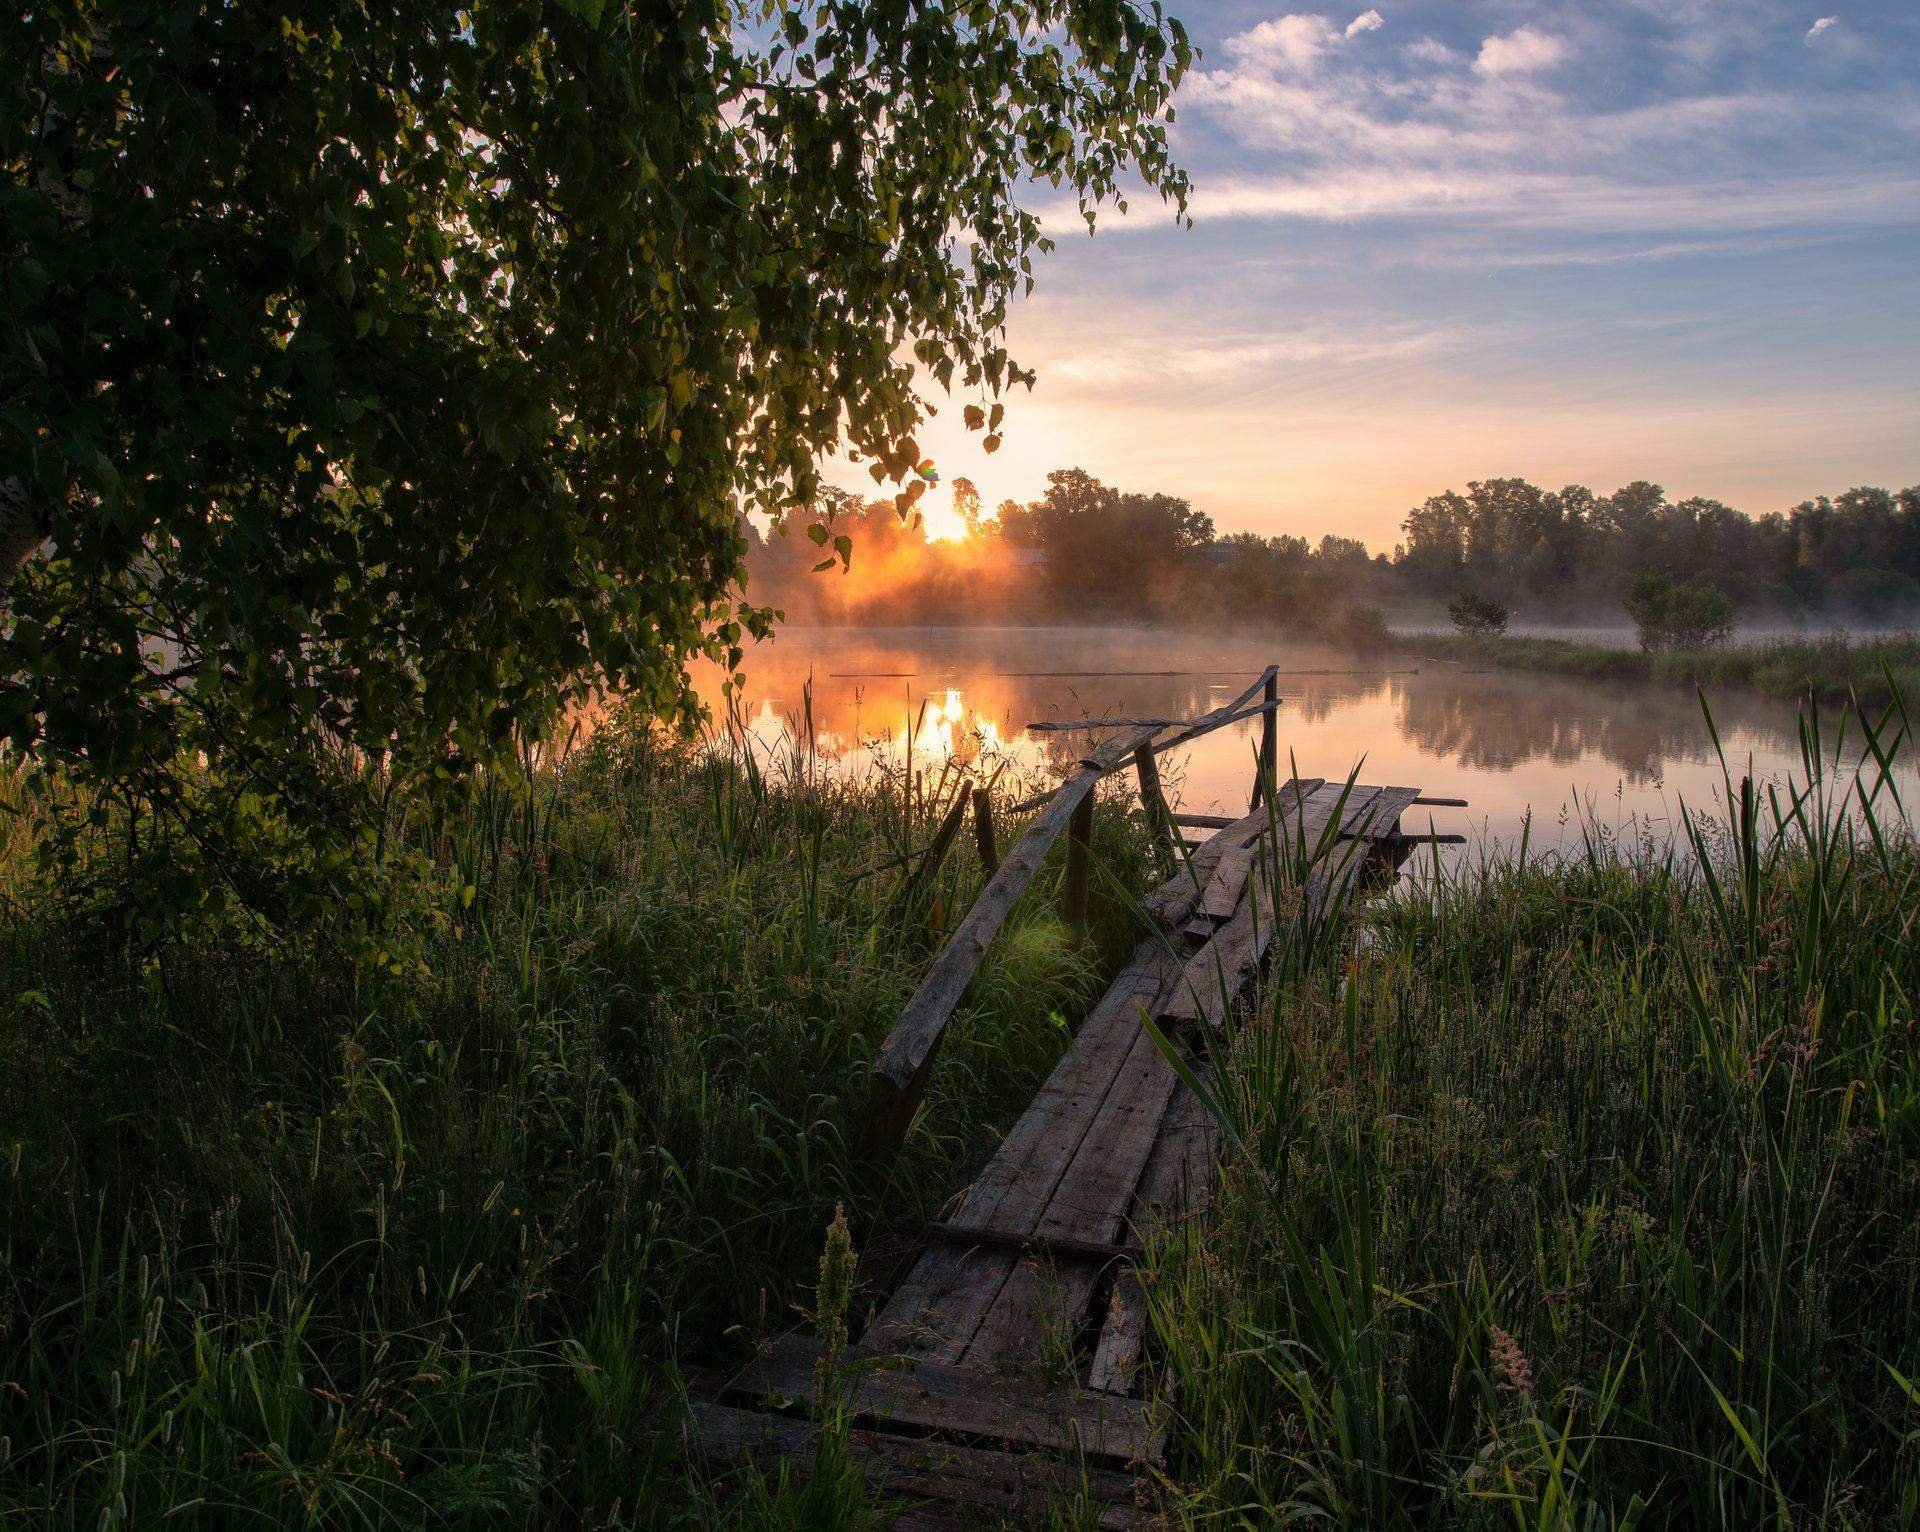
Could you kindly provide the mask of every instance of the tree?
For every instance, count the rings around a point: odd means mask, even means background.
[[[1715,646],[1726,641],[1735,625],[1732,601],[1723,593],[1706,586],[1677,585],[1662,573],[1651,571],[1639,575],[1629,588],[1624,605],[1637,630],[1642,651],[1691,650]]]
[[[1497,636],[1505,632],[1511,616],[1509,608],[1497,601],[1469,592],[1448,605],[1448,613],[1457,631],[1464,636],[1475,637]]]
[[[339,908],[336,892],[391,856],[381,801],[448,791],[603,688],[682,717],[694,706],[683,663],[701,652],[729,662],[768,614],[733,600],[745,509],[777,516],[813,499],[820,457],[844,447],[896,482],[910,471],[928,388],[965,390],[967,425],[996,434],[1006,387],[1028,378],[1001,345],[1007,306],[1048,243],[1018,193],[1036,181],[1070,189],[1090,224],[1128,166],[1183,209],[1186,183],[1167,157],[1164,120],[1191,51],[1179,23],[1125,0],[823,0],[787,7],[708,0],[502,0],[483,6],[192,3],[54,0],[0,18],[0,282],[0,593],[11,608],[0,654],[0,733],[116,804],[177,908],[234,893]]]

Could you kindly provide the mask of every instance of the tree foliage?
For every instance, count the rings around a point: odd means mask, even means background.
[[[1469,591],[1448,605],[1448,615],[1457,631],[1466,636],[1496,636],[1505,632],[1511,617],[1510,608],[1499,602]]]
[[[1651,570],[1638,577],[1630,587],[1623,605],[1637,630],[1640,646],[1643,651],[1694,650],[1717,646],[1730,638],[1735,621],[1733,603],[1724,593],[1706,586],[1676,584],[1665,575]]]
[[[468,10],[418,3],[57,0],[0,18],[7,68],[0,77],[0,461],[10,622],[0,654],[0,731],[147,831],[128,845],[177,910],[228,896],[324,905],[365,881],[390,853],[380,804],[451,789],[602,687],[681,716],[693,706],[683,663],[702,652],[727,660],[768,613],[733,600],[745,508],[778,517],[813,498],[822,455],[849,449],[883,481],[905,477],[931,389],[962,391],[968,426],[997,434],[1004,389],[1028,377],[1002,347],[1003,319],[1047,243],[1024,195],[1038,182],[1072,195],[1090,224],[1128,168],[1184,208],[1185,182],[1165,149],[1170,96],[1191,55],[1179,23],[1125,0],[846,0],[790,6],[717,0],[504,0]]]

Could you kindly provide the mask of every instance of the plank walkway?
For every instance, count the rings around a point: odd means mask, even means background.
[[[1184,1047],[1197,1045],[1200,1029],[1217,1026],[1275,942],[1274,905],[1285,913],[1281,936],[1336,905],[1366,867],[1406,855],[1398,821],[1419,790],[1311,780],[1282,783],[1275,798],[1193,846],[1176,875],[1147,902],[1161,931],[1142,943],[1079,1028],[1070,1047],[948,1221],[928,1228],[928,1245],[852,1349],[842,1375],[854,1453],[878,1488],[914,1506],[894,1524],[904,1529],[1028,1524],[1077,1496],[1103,1528],[1134,1524],[1139,1475],[1163,1458],[1165,1417],[1149,1396],[1148,1311],[1133,1261],[1160,1229],[1204,1213],[1212,1193],[1217,1129],[1139,1022],[1143,1010]],[[813,1427],[790,1410],[813,1395],[814,1340],[790,1334],[733,1377],[710,1379],[693,1406],[689,1443],[716,1460],[805,1461]],[[1091,775],[1140,743],[1133,732],[1089,760],[1051,804],[1050,838]]]

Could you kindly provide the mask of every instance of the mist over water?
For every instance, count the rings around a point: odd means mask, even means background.
[[[1359,780],[1470,800],[1470,808],[1410,810],[1405,827],[1467,834],[1475,848],[1514,847],[1530,815],[1529,846],[1543,851],[1582,844],[1581,819],[1626,839],[1665,839],[1678,831],[1680,804],[1719,815],[1725,798],[1721,770],[1695,693],[1684,686],[1630,686],[1471,668],[1428,659],[1369,661],[1280,638],[1104,628],[787,628],[749,653],[736,716],[757,747],[772,756],[788,750],[801,732],[809,682],[816,752],[830,770],[913,769],[936,777],[951,758],[989,775],[1005,766],[1004,784],[1049,779],[1086,751],[1097,732],[1032,732],[1030,723],[1106,717],[1190,717],[1230,701],[1270,662],[1281,667],[1280,760],[1304,777],[1343,777],[1360,762]],[[1708,697],[1732,771],[1766,783],[1802,775],[1794,709],[1786,703],[1733,690]],[[1257,721],[1222,729],[1165,758],[1162,769],[1177,807],[1198,813],[1244,810],[1258,741]],[[717,672],[698,678],[718,717],[726,713]],[[1859,759],[1856,731],[1842,752],[1849,770]]]

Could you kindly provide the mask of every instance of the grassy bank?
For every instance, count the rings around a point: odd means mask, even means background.
[[[1838,704],[1856,696],[1865,704],[1885,706],[1895,684],[1907,697],[1920,696],[1920,639],[1912,636],[1855,641],[1839,635],[1809,640],[1770,640],[1706,650],[1651,653],[1558,639],[1513,636],[1481,638],[1452,635],[1405,635],[1392,638],[1392,647],[1405,654],[1431,657],[1462,665],[1488,665],[1596,680],[1635,682],[1657,681],[1715,688],[1744,687],[1775,697],[1800,698],[1812,693],[1825,703]]]
[[[427,847],[479,890],[462,918],[426,932],[429,978],[357,978],[324,953],[211,934],[158,954],[111,949],[32,877],[27,820],[0,819],[0,1058],[0,1506],[27,1525],[399,1524],[869,1526],[879,1510],[830,1455],[816,1484],[691,1473],[675,1455],[683,1370],[801,1321],[836,1203],[869,1256],[960,1187],[1065,1044],[1066,1028],[1128,943],[1145,842],[1119,801],[1101,809],[1092,950],[1070,952],[1051,916],[1051,874],[1014,918],[947,1045],[924,1119],[884,1183],[863,1172],[846,1146],[867,1059],[980,871],[962,847],[939,893],[901,911],[894,875],[858,876],[926,833],[928,810],[888,777],[847,784],[743,768],[613,730],[521,800],[500,794]],[[1353,944],[1300,955],[1272,978],[1222,1049],[1211,1089],[1232,1132],[1217,1218],[1156,1251],[1150,1279],[1157,1347],[1173,1378],[1174,1462],[1151,1495],[1173,1524],[1264,1526],[1301,1514],[1353,1525],[1893,1524],[1920,1514],[1920,1040],[1919,859],[1883,788],[1874,823],[1841,812],[1834,782],[1779,825],[1771,801],[1663,856],[1605,845],[1566,865],[1487,864],[1398,886]]]

